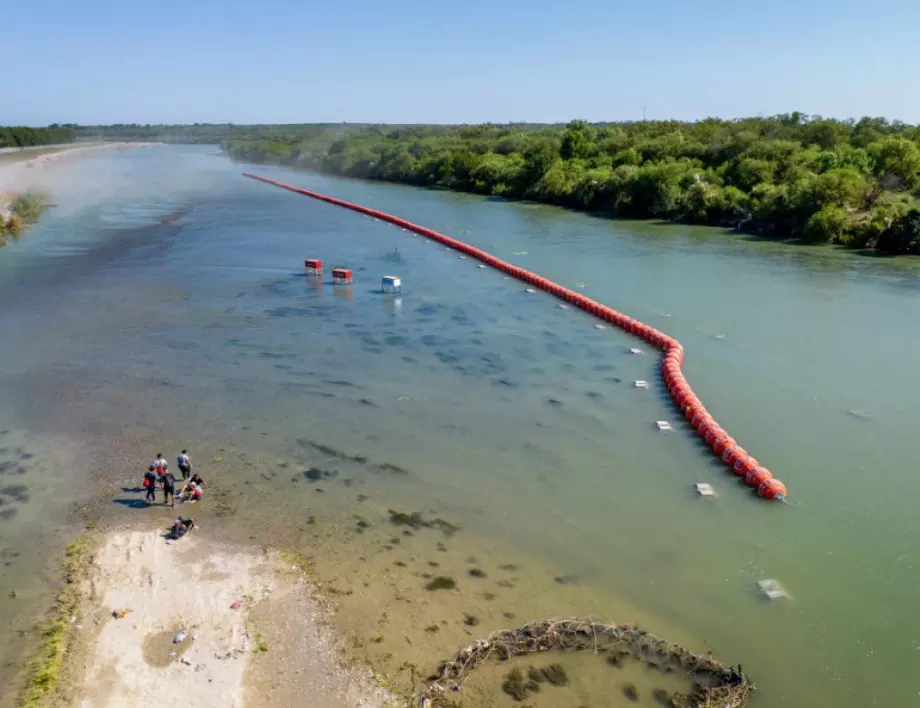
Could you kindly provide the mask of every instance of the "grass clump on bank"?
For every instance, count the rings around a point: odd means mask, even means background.
[[[15,199],[7,206],[4,200],[0,200],[0,247],[6,244],[6,236],[16,239],[27,225],[35,223],[43,212],[52,205],[47,196],[39,193],[32,192],[21,195]]]
[[[51,206],[49,198],[45,194],[34,192],[30,192],[19,196],[14,200],[10,206],[11,211],[23,221],[29,223],[35,223],[45,210]]]
[[[80,570],[86,567],[86,561],[94,547],[95,537],[87,530],[67,547],[61,568],[64,584],[57,596],[52,617],[41,626],[40,635],[41,643],[29,665],[26,683],[19,700],[19,708],[38,708],[53,691],[59,678],[71,637],[70,617],[77,611],[80,597],[77,586]]]

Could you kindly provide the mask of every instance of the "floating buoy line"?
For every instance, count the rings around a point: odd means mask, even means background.
[[[526,269],[513,265],[469,244],[387,213],[333,197],[290,185],[262,176],[250,173],[242,173],[246,177],[360,213],[392,224],[430,239],[475,259],[531,286],[528,290],[540,289],[600,319],[642,339],[665,352],[661,367],[662,377],[674,402],[691,427],[705,442],[715,454],[761,496],[766,499],[785,501],[787,494],[786,486],[777,479],[718,424],[693,391],[683,374],[681,368],[685,352],[679,341],[654,328]]]

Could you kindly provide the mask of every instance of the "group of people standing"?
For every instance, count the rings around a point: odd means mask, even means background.
[[[168,463],[159,452],[145,474],[143,484],[146,489],[146,500],[148,504],[155,503],[155,492],[158,487],[162,489],[164,497],[162,502],[165,504],[171,501],[171,505],[175,506],[177,482],[174,475],[169,471]],[[200,501],[205,484],[198,473],[192,473],[193,465],[187,450],[183,449],[176,460],[184,483],[178,494],[181,501]]]

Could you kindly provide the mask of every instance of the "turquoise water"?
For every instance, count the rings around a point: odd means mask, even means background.
[[[243,170],[204,148],[169,148],[89,158],[62,168],[52,190],[59,206],[21,240],[0,251],[0,424],[51,460],[64,449],[91,459],[24,472],[29,501],[8,500],[15,513],[0,522],[1,546],[22,548],[71,496],[48,481],[48,468],[65,480],[88,462],[150,458],[159,440],[231,441],[246,451],[248,467],[226,472],[236,482],[280,458],[296,460],[307,439],[406,469],[409,473],[361,479],[374,494],[415,509],[435,505],[444,516],[573,577],[602,606],[613,595],[655,620],[655,631],[675,633],[750,671],[760,686],[756,706],[910,705],[920,693],[912,668],[920,655],[916,496],[911,486],[920,457],[913,435],[920,408],[916,397],[920,268],[917,264],[764,243],[709,230],[605,220],[538,206],[259,168],[267,176],[378,208],[453,235],[585,293],[680,338],[686,349],[685,374],[722,425],[790,487],[790,505],[761,503],[686,430],[657,379],[657,356],[628,354],[638,341],[593,320],[430,242],[373,220],[239,177]],[[252,487],[245,514],[267,509],[292,520],[307,501],[268,473]],[[342,289],[301,276],[307,256],[355,268],[355,287]],[[792,600],[767,603],[755,588],[761,578],[777,578]],[[377,292],[381,274],[401,275],[405,290],[398,299]],[[697,481],[713,483],[719,498],[704,503],[690,493]],[[15,563],[0,573],[4,596],[17,571]],[[558,615],[582,613],[560,594]],[[636,378],[654,382],[647,392],[631,386]],[[663,418],[676,424],[667,434],[654,427]],[[523,598],[516,614],[531,617]]]

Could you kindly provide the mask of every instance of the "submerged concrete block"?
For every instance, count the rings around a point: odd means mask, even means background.
[[[707,483],[696,483],[695,488],[699,495],[705,497],[715,497],[715,492],[711,485]]]
[[[789,596],[776,580],[772,579],[758,580],[758,585],[763,594],[770,600],[774,600],[788,597]]]

